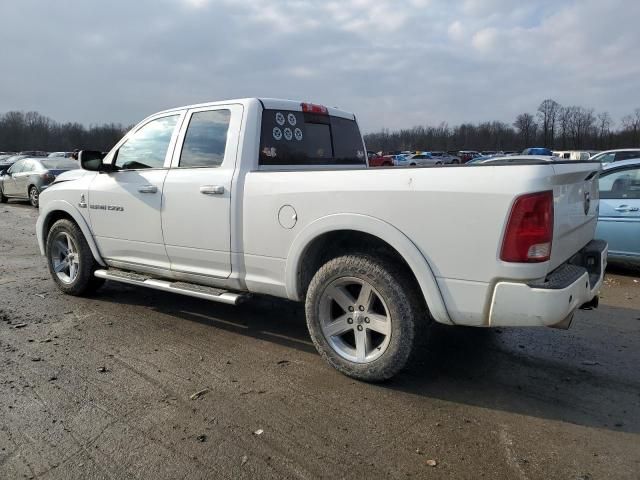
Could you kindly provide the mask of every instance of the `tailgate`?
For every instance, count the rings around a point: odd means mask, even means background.
[[[554,233],[550,266],[552,270],[566,261],[593,239],[597,223],[599,198],[598,185],[599,174],[601,167],[600,162],[565,162],[567,163],[553,163],[554,177],[553,181],[554,203]]]

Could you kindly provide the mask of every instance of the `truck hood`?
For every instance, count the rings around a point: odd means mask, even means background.
[[[56,176],[56,178],[53,184],[56,184],[68,181],[76,180],[83,177],[88,174],[93,173],[86,170],[80,169],[75,169],[73,170],[66,171]]]

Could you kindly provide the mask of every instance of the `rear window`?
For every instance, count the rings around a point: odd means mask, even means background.
[[[260,152],[260,165],[366,165],[366,157],[364,147],[358,126],[355,121],[338,117],[293,111],[268,109],[263,111],[262,120]]]
[[[73,160],[62,158],[53,158],[46,160],[41,160],[40,162],[46,169],[57,170],[57,169],[64,170],[75,169],[80,168],[79,163]]]

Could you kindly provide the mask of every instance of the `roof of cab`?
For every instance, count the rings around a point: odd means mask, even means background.
[[[176,107],[155,113],[154,115],[181,110],[231,104],[239,104],[246,105],[254,102],[258,102],[266,109],[296,111],[302,111],[302,103],[314,103],[312,102],[304,102],[285,99],[265,98],[242,98],[208,102],[184,106]],[[355,120],[355,114],[333,107],[326,107],[330,116],[340,117],[352,120]]]

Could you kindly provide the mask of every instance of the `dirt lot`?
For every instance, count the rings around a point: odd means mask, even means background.
[[[58,293],[38,252],[34,231],[37,211],[22,203],[0,205],[0,478],[154,478],[365,478],[614,479],[640,478],[640,284],[630,271],[609,275],[599,310],[579,313],[572,329],[486,330],[436,327],[419,363],[389,383],[373,386],[348,379],[327,366],[316,354],[306,332],[302,309],[296,304],[261,298],[238,308],[110,283],[93,298],[72,298]],[[191,395],[206,388],[208,392],[193,401]]]

